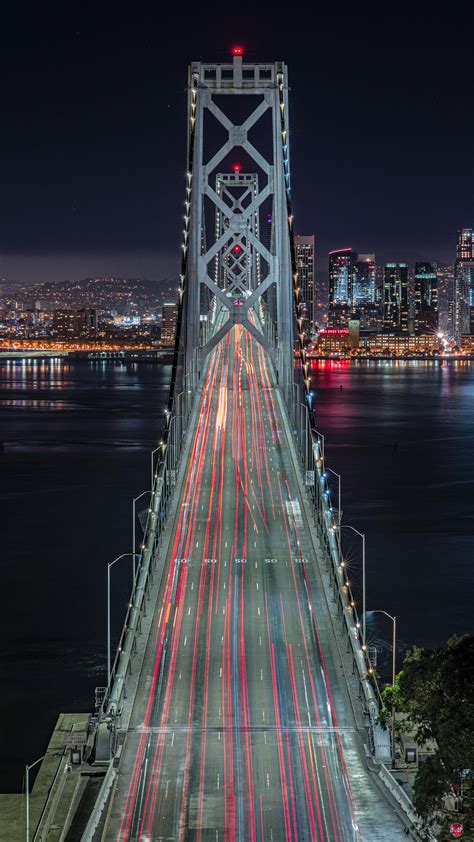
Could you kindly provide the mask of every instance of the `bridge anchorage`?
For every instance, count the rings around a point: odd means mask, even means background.
[[[238,48],[228,64],[193,62],[189,67],[187,164],[177,328],[168,403],[152,479],[143,537],[133,549],[135,565],[133,587],[117,652],[91,722],[88,755],[92,768],[105,770],[82,840],[287,840],[402,840],[404,824],[414,826],[409,803],[402,821],[374,781],[377,773],[401,804],[404,799],[384,763],[391,759],[390,735],[376,723],[380,701],[340,543],[341,511],[333,507],[325,469],[324,440],[315,425],[304,339],[291,205],[287,68],[283,62],[247,64]],[[70,827],[78,826],[81,809],[70,808]]]

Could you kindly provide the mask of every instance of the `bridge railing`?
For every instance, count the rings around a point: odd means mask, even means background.
[[[182,391],[174,395],[174,412],[165,411],[166,438],[162,438],[159,443],[160,450],[153,478],[153,484],[142,541],[137,557],[136,574],[111,670],[110,679],[101,709],[102,714],[115,715],[120,709],[123,699],[126,698],[128,678],[132,675],[133,658],[137,649],[136,642],[137,636],[141,634],[142,619],[147,613],[147,604],[150,598],[155,576],[161,576],[162,571],[158,570],[158,553],[170,508],[171,500],[177,480],[180,459],[195,395],[198,386],[200,372],[196,355],[189,373],[185,377]]]
[[[159,551],[177,479],[182,450],[195,397],[205,365],[201,364],[199,349],[195,350],[188,372],[182,377],[180,392],[177,385],[179,381],[178,373],[180,345],[177,334],[169,397],[165,414],[163,434],[158,444],[159,451],[150,494],[150,501],[140,550],[137,554],[138,561],[134,581],[117,647],[111,668],[110,679],[101,705],[99,720],[104,714],[115,715],[119,710],[127,692],[127,681],[132,674],[134,654],[137,650],[137,637],[141,634],[142,618],[146,615],[147,603],[150,599],[155,575],[161,580],[162,570],[158,570]],[[215,331],[220,309],[214,296],[210,302],[208,319],[204,324],[205,331],[200,341],[206,341],[211,331]],[[183,304],[180,299],[180,313]]]
[[[326,559],[326,571],[329,575],[342,633],[347,641],[347,652],[351,653],[353,673],[358,678],[359,694],[367,721],[369,747],[377,759],[385,760],[390,758],[390,735],[377,722],[379,711],[383,704],[377,680],[362,637],[362,626],[356,605],[356,601],[340,542],[341,512],[333,506],[325,468],[324,438],[315,426],[314,415],[308,407],[307,391],[301,383],[295,383],[292,405],[289,410],[306,490],[311,503]]]

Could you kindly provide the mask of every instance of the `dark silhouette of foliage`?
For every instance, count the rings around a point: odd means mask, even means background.
[[[397,678],[396,695],[397,709],[405,712],[411,725],[415,731],[415,739],[420,744],[429,739],[434,739],[438,745],[434,755],[419,765],[414,788],[414,803],[417,811],[423,819],[427,819],[437,810],[443,810],[445,796],[451,794],[459,799],[466,817],[465,824],[467,830],[471,820],[470,814],[474,810],[472,781],[474,773],[474,636],[451,637],[446,649],[431,650],[416,648],[405,658],[403,670]],[[391,696],[385,701],[391,704]]]

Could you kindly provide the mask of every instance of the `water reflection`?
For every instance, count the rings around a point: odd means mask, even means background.
[[[0,765],[0,792],[21,790],[22,766],[26,757],[44,754],[57,711],[66,710],[90,710],[95,686],[104,682],[104,618],[106,562],[123,552],[130,542],[130,502],[149,479],[150,452],[160,433],[170,366],[51,359],[0,360],[0,497],[2,508],[0,527],[3,593],[9,594],[3,605],[3,627],[12,667],[9,671],[1,664],[9,694],[0,695],[0,718],[10,723],[9,729],[0,729],[0,756],[9,760]],[[114,601],[117,611],[117,628],[122,624],[124,600],[128,597],[128,581],[122,589],[117,577]],[[37,722],[35,729],[23,727],[25,720]]]
[[[68,362],[60,358],[52,358],[47,360],[28,359],[0,361],[0,388],[30,389],[42,389],[46,383],[52,388],[61,388],[66,384],[70,366]]]
[[[472,604],[474,589],[472,503],[474,491],[474,362],[466,360],[438,361],[374,360],[343,365],[338,361],[313,361],[311,386],[318,428],[325,434],[326,456],[329,466],[342,474],[342,505],[345,520],[367,534],[367,603],[369,608],[383,608],[399,617],[400,638],[405,645],[441,645],[454,632],[474,631]],[[355,581],[360,574],[355,560]]]

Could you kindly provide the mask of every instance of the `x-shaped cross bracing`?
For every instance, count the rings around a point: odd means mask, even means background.
[[[243,324],[274,359],[275,349],[249,319],[249,311],[275,280],[276,258],[264,245],[253,229],[252,222],[262,205],[273,192],[274,175],[272,166],[248,139],[248,132],[256,124],[271,105],[270,94],[265,92],[259,104],[241,125],[234,125],[213,100],[211,91],[200,91],[204,106],[227,131],[228,138],[207,164],[202,166],[202,190],[222,217],[224,230],[209,249],[199,257],[198,276],[200,284],[205,284],[229,313],[229,318],[217,332],[200,350],[205,356],[236,323]],[[231,206],[224,201],[223,194],[219,195],[209,182],[210,175],[235,146],[242,147],[266,175],[267,183],[252,199],[246,208],[243,203],[252,191],[248,187],[239,198],[228,194],[231,199]],[[210,277],[208,269],[210,263],[217,258],[226,262],[226,274],[229,281],[227,292],[234,291],[245,292],[244,280],[248,279],[250,255],[252,251],[268,264],[268,273],[264,280],[257,285],[257,278],[251,279],[250,296],[244,297],[237,303]],[[236,252],[236,244],[241,249]]]

